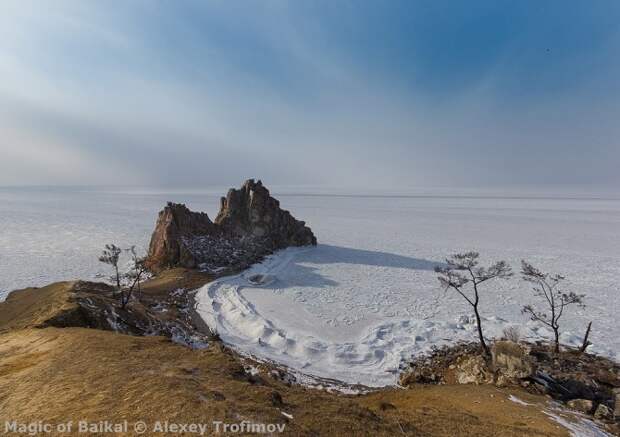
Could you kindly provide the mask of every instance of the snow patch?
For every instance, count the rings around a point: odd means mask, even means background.
[[[283,411],[281,411],[281,414],[285,417],[291,420],[293,419],[293,415],[285,412]]]
[[[530,406],[534,404],[528,403],[520,399],[513,395],[511,395],[507,398],[511,401],[520,405],[526,406]]]
[[[593,421],[584,415],[574,412],[567,413],[560,405],[556,404],[552,411],[542,411],[553,420],[568,430],[571,436],[576,437],[614,437],[602,429]]]

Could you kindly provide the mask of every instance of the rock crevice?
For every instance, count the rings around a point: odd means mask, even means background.
[[[256,182],[252,179],[245,182],[240,189],[229,190],[226,197],[221,197],[221,208],[214,222],[204,213],[192,212],[183,204],[170,203],[161,211],[150,243],[147,264],[150,269],[156,272],[170,267],[203,268],[212,270],[229,269],[243,269],[276,250],[292,246],[316,245],[316,238],[309,227],[302,221],[296,220],[289,211],[281,209],[279,201],[271,196],[260,180]]]

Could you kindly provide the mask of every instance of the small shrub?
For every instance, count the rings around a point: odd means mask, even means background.
[[[521,336],[520,329],[516,326],[508,326],[503,329],[503,335],[505,339],[513,342],[518,343],[520,340]]]

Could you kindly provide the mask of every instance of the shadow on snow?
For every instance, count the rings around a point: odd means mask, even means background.
[[[295,287],[333,287],[340,284],[336,281],[322,275],[314,265],[337,264],[362,265],[369,266],[415,270],[432,271],[438,266],[444,265],[444,263],[385,252],[357,249],[323,244],[319,244],[316,248],[312,248],[298,255],[285,267],[286,277],[285,282],[275,277],[275,281],[261,285],[253,285],[257,288],[268,289],[279,289]]]

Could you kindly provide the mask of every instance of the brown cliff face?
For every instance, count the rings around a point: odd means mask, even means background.
[[[156,271],[177,265],[189,268],[197,267],[195,258],[183,242],[184,238],[188,238],[194,235],[216,235],[220,232],[210,219],[206,213],[192,212],[184,204],[176,204],[169,202],[167,206],[160,212],[155,229],[150,242],[147,265],[151,269]]]
[[[245,268],[276,250],[291,246],[316,245],[316,238],[304,222],[296,220],[289,212],[281,209],[278,200],[274,199],[260,181],[247,180],[239,190],[231,189],[221,203],[221,208],[215,221],[211,221],[206,213],[191,212],[185,205],[169,203],[160,213],[150,244],[147,265],[151,270],[158,271],[170,267],[179,266],[189,268],[204,267],[212,270],[225,268],[238,269]]]

